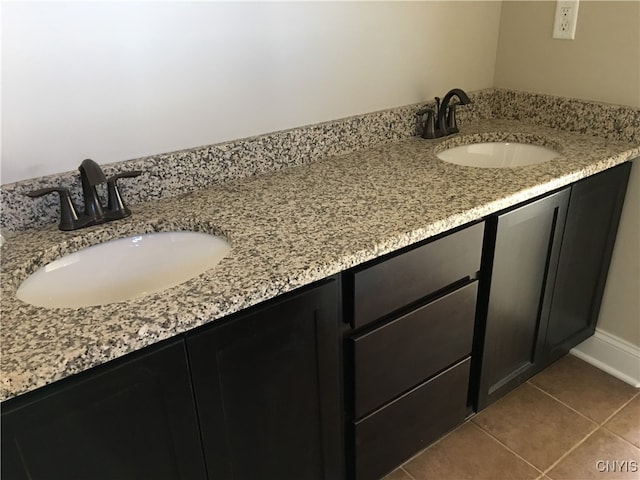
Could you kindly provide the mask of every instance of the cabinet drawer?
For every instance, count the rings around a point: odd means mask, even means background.
[[[475,274],[480,268],[484,223],[480,223],[383,261],[353,273],[354,303],[354,327],[357,328],[418,300],[455,282]]]
[[[470,357],[428,381],[379,410],[355,423],[355,480],[374,480],[379,478],[457,425],[463,422],[466,416],[467,394],[469,377]]]
[[[373,331],[353,339],[355,398],[355,417],[358,418],[392,399],[471,353],[474,324],[477,289],[477,280],[470,284],[409,313]]]

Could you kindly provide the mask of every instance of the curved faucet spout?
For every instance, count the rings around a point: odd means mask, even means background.
[[[84,159],[79,168],[84,200],[84,210],[85,214],[94,221],[100,221],[103,217],[103,209],[95,186],[106,182],[107,180],[100,166],[94,161],[90,159]]]
[[[106,183],[106,178],[100,166],[96,162],[91,159],[84,159],[79,168],[81,175],[81,179],[86,182],[88,186],[94,186],[102,183]]]
[[[462,89],[454,88],[448,92],[443,98],[438,109],[438,117],[437,122],[438,128],[442,133],[442,135],[446,135],[449,133],[456,133],[457,131],[448,132],[449,128],[448,128],[446,119],[449,108],[449,103],[454,96],[458,98],[460,106],[472,103],[467,94]],[[455,104],[450,107],[455,109]]]

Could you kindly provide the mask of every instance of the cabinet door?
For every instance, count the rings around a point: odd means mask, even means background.
[[[191,391],[183,341],[177,341],[148,353],[105,365],[3,403],[2,424],[2,479],[122,480],[159,479],[205,479],[205,472],[193,399]]]
[[[565,230],[559,262],[557,276],[545,339],[546,363],[553,361],[566,353],[571,348],[594,333],[625,194],[631,163],[626,163],[576,183],[572,188]]]
[[[562,234],[569,194],[567,189],[531,203],[491,219],[489,237],[495,235],[493,266],[490,276],[486,322],[478,400],[478,408],[483,408],[528,378],[533,372],[538,339],[538,329],[541,322],[546,323]]]
[[[271,479],[342,479],[342,442],[339,309],[337,281],[331,280],[322,284],[285,297],[224,323],[193,334],[188,340],[188,349],[208,473],[211,480],[229,479],[244,480]]]

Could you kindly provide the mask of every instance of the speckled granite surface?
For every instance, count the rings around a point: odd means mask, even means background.
[[[640,143],[640,109],[610,104],[524,92],[501,89],[496,89],[492,98],[493,114],[496,118],[518,120],[566,131],[590,134],[606,139],[628,141],[634,143]]]
[[[568,184],[640,155],[640,143],[578,134],[511,120],[490,119],[467,122],[459,135],[436,141],[412,137],[270,173],[242,178],[169,199],[152,200],[133,208],[135,214],[128,219],[71,233],[60,233],[54,224],[11,236],[2,248],[2,275],[1,325],[2,345],[0,399],[6,399],[131,352],[338,272]],[[106,240],[139,233],[177,229],[206,231],[225,235],[233,246],[230,254],[214,269],[175,288],[133,301],[79,309],[44,309],[25,304],[14,297],[18,284],[38,267],[66,253]],[[521,139],[555,147],[562,155],[547,163],[511,169],[480,169],[444,163],[435,156],[436,151],[462,142]]]
[[[429,103],[420,103],[264,135],[102,166],[107,176],[128,170],[143,170],[141,177],[120,181],[118,186],[130,206],[157,199],[168,198],[224,182],[312,162],[331,156],[340,155],[418,135],[420,119],[415,113]],[[28,192],[49,186],[63,186],[70,189],[75,206],[82,206],[80,181],[77,170],[3,185],[0,188],[0,227],[5,231],[16,231],[43,226],[57,221],[59,213],[57,194],[31,200],[24,195]],[[495,94],[493,89],[470,93],[474,103],[458,110],[460,125],[466,122],[490,117]]]

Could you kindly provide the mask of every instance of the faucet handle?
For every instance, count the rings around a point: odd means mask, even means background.
[[[436,105],[436,110],[435,108],[436,115],[438,115],[440,111],[441,103],[441,98],[436,96],[434,98]]]
[[[142,171],[137,170],[133,171],[127,171],[113,175],[107,179],[108,195],[108,215],[110,219],[118,219],[127,217],[131,215],[130,209],[125,205],[118,188],[117,181],[122,178],[133,178],[141,175]]]
[[[60,214],[59,229],[66,231],[78,228],[78,217],[77,212],[71,200],[69,191],[67,188],[59,187],[49,187],[26,193],[28,196],[33,198],[43,196],[52,193],[58,193],[60,198]]]
[[[422,134],[422,138],[429,139],[436,138],[435,133],[435,110],[431,108],[425,108],[417,112],[417,115],[422,116],[426,114],[428,115],[425,121],[424,129]]]
[[[456,107],[460,104],[456,103],[452,103],[448,108],[447,117],[447,134],[451,134],[460,132],[457,126],[456,115]]]

